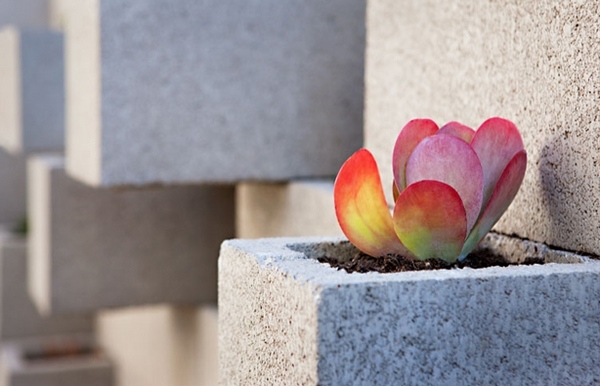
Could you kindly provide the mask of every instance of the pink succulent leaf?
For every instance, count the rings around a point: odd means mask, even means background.
[[[471,142],[471,145],[480,159],[484,175],[483,204],[486,205],[495,189],[497,182],[510,160],[520,151],[524,149],[522,138],[516,126],[511,122],[505,119],[495,117],[487,120],[478,128]]]
[[[393,170],[395,183],[400,194],[407,187],[406,178],[406,166],[409,158],[415,148],[423,139],[436,133],[439,128],[435,122],[429,119],[413,119],[406,124],[402,129],[396,141],[393,152]]]
[[[456,137],[461,139],[467,143],[470,143],[472,139],[476,132],[471,128],[458,122],[453,121],[448,123],[441,127],[437,134],[448,134]]]
[[[409,186],[416,182],[424,180],[433,180],[443,182],[447,184],[457,191],[465,208],[467,220],[467,232],[469,232],[477,220],[481,211],[484,174],[478,156],[469,144],[458,138],[447,134],[437,134],[422,140],[414,150],[408,161],[406,169],[406,180]]]
[[[431,258],[439,258],[449,262],[455,261],[460,254],[466,235],[466,213],[459,195],[451,186],[439,181],[426,180],[410,184],[400,195],[396,203],[393,218],[395,231],[402,242],[417,258],[423,260]]]
[[[467,239],[461,253],[460,260],[464,259],[495,224],[510,205],[517,193],[524,177],[527,163],[527,158],[525,150],[521,150],[511,159],[499,178],[494,191],[488,203]]]
[[[336,215],[341,228],[352,244],[365,253],[376,257],[388,254],[400,254],[406,256],[413,256],[402,244],[395,233],[391,215],[385,199],[377,165],[375,159],[367,149],[360,149],[347,160],[341,168],[334,184],[334,200]]]

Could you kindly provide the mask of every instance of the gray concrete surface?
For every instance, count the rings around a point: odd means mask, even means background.
[[[48,24],[48,7],[47,0],[0,0],[0,27],[9,24],[16,25],[20,27],[37,28],[45,28]]]
[[[505,236],[489,235],[483,244],[516,261],[523,258],[522,251],[564,264],[550,263],[542,265],[408,272],[393,274],[351,274],[336,270],[315,260],[319,256],[351,257],[355,250],[349,243],[333,238],[300,238],[245,240],[231,240],[223,243],[219,263],[219,352],[221,385],[277,384],[282,385],[423,385],[594,384],[600,382],[600,319],[600,261],[550,249],[540,244],[507,240]]]
[[[25,219],[26,213],[26,189],[27,185],[26,172],[26,158],[22,155],[14,155],[10,154],[5,150],[0,147],[0,224],[5,224],[10,228],[20,223]]]
[[[133,190],[93,189],[67,176],[64,169],[64,158],[60,156],[42,155],[30,158],[28,164],[30,223],[28,284],[36,306],[45,313],[81,312],[110,307],[163,303],[192,304],[215,301],[216,297],[217,275],[216,263],[220,242],[234,234],[234,192],[232,187],[161,187]]]
[[[362,144],[365,0],[303,0],[271,1],[167,0],[130,1],[126,0],[92,0],[70,3],[66,18],[67,96],[67,173],[93,186],[136,185],[161,183],[229,182],[241,180],[281,180],[297,177],[333,176],[347,157]]]
[[[35,29],[20,29],[7,25],[0,32],[0,96],[2,100],[0,107],[0,145],[13,153],[24,153],[57,150],[64,148],[65,116],[65,100],[63,35],[55,31]]]
[[[475,128],[490,116],[500,116],[512,120],[521,131],[528,154],[528,168],[522,188],[508,212],[496,226],[497,230],[569,249],[600,255],[600,116],[598,112],[600,81],[600,40],[597,33],[600,20],[600,3],[596,1],[538,0],[498,2],[461,0],[442,2],[432,0],[418,1],[373,0],[368,3],[367,20],[367,54],[365,86],[365,143],[378,160],[387,194],[391,197],[391,161],[392,147],[400,129],[409,120],[416,117],[429,117],[441,124],[455,119]]]

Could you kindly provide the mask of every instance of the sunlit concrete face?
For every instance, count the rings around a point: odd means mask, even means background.
[[[391,203],[391,151],[397,135],[404,124],[414,117],[429,117],[441,124],[455,119],[475,128],[490,116],[500,116],[512,120],[521,131],[528,155],[528,168],[520,193],[495,229],[568,249],[600,254],[600,119],[598,112],[598,90],[600,86],[600,41],[597,27],[600,22],[600,3],[580,1],[475,2],[464,0],[448,2],[375,0],[368,3],[367,26],[365,140],[377,159],[388,198]]]

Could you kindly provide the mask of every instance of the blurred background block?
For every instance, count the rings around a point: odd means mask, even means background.
[[[35,308],[27,292],[27,244],[24,235],[19,235],[0,229],[0,337],[3,342],[7,341],[58,334],[79,333],[92,333],[94,328],[92,315],[51,316],[42,317]]]
[[[39,28],[45,28],[48,24],[48,4],[46,0],[0,0],[0,27],[7,24],[12,24],[20,27]]]
[[[29,257],[29,288],[37,307],[45,313],[82,312],[104,308],[157,303],[194,304],[216,300],[217,260],[220,242],[234,234],[234,192],[232,187],[166,187],[123,191],[91,188],[67,176],[64,170],[64,159],[60,156],[45,156],[31,157],[28,164],[30,220]]]
[[[114,386],[113,366],[103,353],[96,347],[94,341],[82,334],[81,336],[57,336],[31,339],[24,341],[6,343],[2,345],[0,361],[0,386]]]
[[[131,308],[100,312],[97,321],[99,342],[119,365],[116,374],[116,386],[213,386],[217,384],[217,312],[216,303],[195,308],[170,307],[166,305]]]
[[[168,0],[90,0],[68,2],[66,14],[67,112],[66,169],[71,176],[94,186],[137,185],[157,183],[231,182],[241,180],[282,180],[294,177],[333,176],[345,159],[362,144],[362,131],[365,0],[266,0],[257,1],[183,0],[175,2]]]
[[[63,37],[61,33],[43,30],[27,30],[6,26],[0,32],[0,100],[0,145],[13,153],[49,150],[61,150],[64,146],[64,108],[64,60]]]
[[[25,157],[21,155],[12,155],[2,148],[0,148],[0,224],[5,224],[10,230],[20,225],[24,224],[26,215],[26,198],[27,194],[26,161]]]

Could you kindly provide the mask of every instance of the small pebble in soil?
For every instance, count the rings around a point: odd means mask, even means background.
[[[458,261],[451,264],[439,259],[433,259],[422,261],[408,259],[400,255],[388,255],[380,257],[373,257],[358,251],[350,260],[342,261],[332,257],[321,257],[317,260],[322,263],[326,263],[339,270],[343,269],[350,273],[356,272],[361,273],[371,272],[388,273],[411,271],[431,270],[442,269],[463,268],[467,267],[476,269],[497,266],[505,267],[511,265],[523,265],[544,264],[544,260],[540,258],[528,257],[521,263],[512,263],[508,261],[502,256],[488,249],[482,249],[468,255],[463,261]]]

